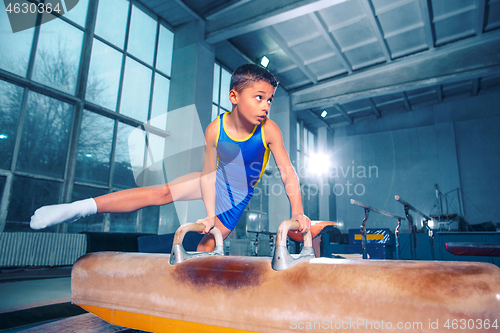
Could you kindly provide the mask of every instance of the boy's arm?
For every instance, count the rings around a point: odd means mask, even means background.
[[[218,125],[216,121],[213,121],[207,128],[205,132],[205,148],[202,173],[201,175],[200,182],[202,197],[206,209],[207,217],[196,222],[204,225],[205,227],[203,234],[208,234],[210,230],[215,224],[215,196],[216,162],[217,154],[216,156],[215,142],[217,134]]]
[[[302,204],[299,180],[284,146],[281,132],[276,123],[267,118],[264,127],[266,140],[275,160],[285,187],[285,190],[290,202],[292,215],[291,219],[298,221],[300,225],[300,232],[303,233],[309,231],[311,222],[309,218],[304,214]]]

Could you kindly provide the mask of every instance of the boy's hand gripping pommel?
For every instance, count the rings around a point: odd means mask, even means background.
[[[311,220],[304,214],[302,213],[292,214],[291,220],[298,221],[300,226],[298,230],[301,233],[305,233],[309,231],[311,226]]]
[[[197,222],[195,223],[201,224],[205,226],[205,228],[202,233],[203,234],[208,234],[210,231],[215,225],[215,217],[205,217],[207,218],[197,220]]]

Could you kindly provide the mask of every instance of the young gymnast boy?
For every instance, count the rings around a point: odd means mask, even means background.
[[[267,118],[278,83],[272,74],[260,66],[248,64],[241,66],[235,70],[231,78],[229,97],[233,106],[231,112],[222,114],[209,124],[205,132],[205,152],[202,172],[185,175],[165,185],[129,189],[67,204],[40,207],[31,218],[30,226],[34,229],[40,229],[63,222],[73,222],[80,218],[97,213],[131,212],[152,205],[163,205],[176,201],[203,199],[208,217],[196,221],[205,226],[204,237],[198,247],[198,251],[212,251],[215,246],[214,238],[209,232],[214,225],[220,230],[224,239],[234,230],[238,221],[254,192],[254,187],[263,175],[271,151],[277,164],[291,207],[292,218],[300,223],[300,232],[306,232],[310,229],[311,221],[303,212],[299,181],[284,147],[281,133],[276,123]]]

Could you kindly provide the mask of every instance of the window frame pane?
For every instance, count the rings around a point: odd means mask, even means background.
[[[81,26],[81,27],[85,27],[88,11],[89,4],[89,0],[78,0],[78,1],[77,5],[64,14],[64,17]]]
[[[158,48],[156,64],[156,69],[160,71],[166,75],[170,78],[171,72],[174,40],[175,34],[165,27],[160,23],[159,35],[157,48]]]
[[[107,185],[109,181],[110,168],[114,129],[115,121],[111,119],[90,111],[84,109],[80,130],[80,134],[77,152],[77,163],[75,169],[75,182],[81,182]],[[88,173],[92,177],[85,177]]]
[[[0,169],[9,170],[11,167],[17,135],[21,112],[22,102],[24,94],[24,89],[16,85],[0,80],[0,95],[3,96],[3,101],[0,107],[0,155],[2,158],[0,161]]]
[[[158,22],[152,18],[150,16],[134,5],[132,5],[132,11],[129,31],[129,35],[127,48],[127,52],[148,64],[148,65],[153,66],[154,57],[156,42],[156,35]]]
[[[145,165],[144,160],[145,138],[146,132],[143,131],[144,141],[137,143],[137,139],[131,139],[130,137],[133,131],[138,129],[121,122],[119,122],[118,127],[117,137],[115,145],[115,151],[112,181],[113,186],[122,186],[130,188],[138,187],[134,177],[133,167],[140,164],[144,166]],[[121,170],[118,170],[118,163],[122,163]],[[135,160],[131,161],[131,156]],[[130,147],[131,142],[134,146]],[[133,133],[138,134],[138,131]]]
[[[35,28],[27,29],[13,34],[6,11],[2,10],[0,12],[0,29],[3,33],[0,34],[0,68],[23,77],[26,77],[35,33]],[[26,15],[28,16],[23,16],[23,20],[32,20],[31,24],[26,22],[30,26],[35,26],[37,15]]]
[[[130,57],[127,56],[124,73],[120,107],[120,113],[127,116],[143,122],[147,122],[149,115],[149,109],[151,93],[151,80],[153,71]]]
[[[121,0],[106,0],[104,1],[99,1],[95,30],[95,34],[105,40],[123,50],[126,36],[126,29],[128,21],[128,16],[130,5],[129,1]],[[111,30],[112,27],[116,30]]]
[[[74,106],[54,98],[31,91],[29,91],[26,114],[24,120],[16,169],[17,171],[32,173],[62,179],[65,172],[71,130],[74,114]],[[55,127],[58,123],[62,124],[60,128]],[[36,107],[41,104],[41,107]]]
[[[124,55],[120,52],[99,40],[94,38],[89,69],[89,75],[88,79],[85,99],[90,102],[94,103],[111,110],[116,111],[121,75],[122,60]],[[105,64],[101,59],[108,59],[108,64],[112,64],[113,68]],[[93,90],[97,96],[92,96],[91,94]],[[107,95],[112,97],[106,99]],[[104,82],[104,87],[102,86],[102,82]],[[109,80],[110,76],[112,80]]]
[[[73,95],[75,94],[78,77],[84,33],[70,24],[50,14],[44,14],[44,17],[51,17],[50,22],[45,23],[40,26],[40,33],[35,58],[32,80]]]

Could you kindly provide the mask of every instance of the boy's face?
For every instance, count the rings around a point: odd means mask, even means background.
[[[239,92],[234,89],[230,91],[230,101],[235,105],[234,109],[249,122],[255,125],[257,125],[267,118],[274,95],[275,89],[272,85],[264,81],[251,82],[246,88],[245,88]]]

